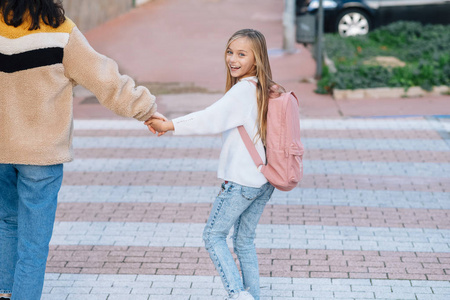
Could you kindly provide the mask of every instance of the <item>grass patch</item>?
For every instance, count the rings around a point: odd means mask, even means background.
[[[406,90],[413,86],[419,86],[426,90],[431,90],[433,86],[450,86],[450,25],[423,25],[417,22],[405,22],[401,21],[374,30],[365,36],[343,38],[336,34],[325,34],[325,47],[327,55],[332,59],[337,69],[337,73],[331,73],[326,66],[318,84],[316,92],[321,93],[331,93],[333,89],[353,89],[383,87],[402,87]],[[367,62],[374,62],[376,57],[394,57],[406,63],[404,67],[375,65]]]

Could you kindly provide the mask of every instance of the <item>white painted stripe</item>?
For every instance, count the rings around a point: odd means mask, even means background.
[[[275,205],[321,205],[367,207],[414,208],[433,209],[450,209],[449,193],[437,192],[395,191],[336,189],[324,189],[296,188],[288,192],[283,192],[275,190],[269,203]],[[132,203],[146,202],[159,203],[212,203],[219,191],[220,187],[192,186],[71,186],[63,185],[59,193],[58,201],[67,203],[71,202],[82,203],[90,202],[95,203],[115,203],[119,202]]]
[[[441,122],[437,120],[428,120],[421,118],[390,118],[388,119],[302,119],[300,123],[302,129],[338,130],[366,129],[379,130],[433,130],[437,127],[450,131],[450,122]],[[110,120],[106,119],[98,120],[80,120],[78,119],[74,121],[74,126],[75,130],[147,130],[145,126],[141,122],[134,120]]]
[[[96,120],[86,120],[74,119],[74,129],[77,130],[148,130],[146,126],[142,124],[144,123],[136,120],[110,120],[106,119]]]
[[[194,299],[203,300],[223,300],[226,294],[219,276],[154,275],[90,274],[73,274],[47,273],[45,277],[44,290],[42,300],[81,299],[105,299],[120,299],[124,300],[159,299],[182,300]],[[269,277],[261,277],[261,300],[288,299],[376,299],[408,299],[409,295],[415,299],[438,299],[445,300],[450,298],[450,281],[414,280],[351,279],[309,278]]]
[[[221,149],[221,139],[217,137],[166,137],[157,138],[145,137],[75,137],[73,141],[73,148],[84,149],[109,148],[132,148],[141,149],[150,148],[148,149],[157,148],[178,148],[182,149],[191,148],[210,148]],[[148,151],[154,151],[153,149]]]
[[[30,34],[16,39],[11,39],[0,36],[0,53],[8,55],[16,54],[34,50],[55,47],[59,47],[63,48],[67,45],[69,38],[69,33],[44,33],[43,32]]]
[[[436,229],[402,228],[360,227],[332,226],[320,226],[259,224],[256,231],[257,235],[255,243],[258,248],[299,249],[323,249],[346,250],[381,251],[438,252],[450,253],[450,230]],[[125,222],[55,222],[51,245],[99,245],[132,246],[181,247],[202,247],[204,244],[202,240],[202,234],[205,224],[173,223],[147,223]],[[229,244],[231,247],[231,239],[228,239]]]
[[[132,148],[140,149],[171,148],[187,149],[191,148],[207,148],[220,149],[222,145],[221,137],[184,137],[172,136],[159,138],[143,137],[75,137],[73,141],[73,147],[80,149],[117,148],[127,149]],[[306,150],[311,149],[343,149],[366,150],[394,150],[417,151],[450,151],[450,146],[443,140],[428,140],[416,139],[412,140],[406,139],[340,139],[318,138],[303,138],[302,142]]]
[[[425,176],[445,178],[450,178],[450,164],[442,163],[415,163],[393,162],[369,162],[347,161],[304,160],[304,174],[341,174],[395,176],[402,176],[406,177],[410,176],[425,177]],[[190,171],[194,172],[205,171],[213,172],[218,170],[219,161],[215,159],[193,159],[189,158],[181,159],[78,159],[73,162],[65,164],[65,172],[115,172],[176,171]]]

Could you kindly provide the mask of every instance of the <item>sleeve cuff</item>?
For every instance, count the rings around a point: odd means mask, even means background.
[[[137,120],[145,122],[147,120],[157,111],[157,104],[155,103],[153,103],[152,107],[148,113],[141,117],[135,119],[137,119]]]

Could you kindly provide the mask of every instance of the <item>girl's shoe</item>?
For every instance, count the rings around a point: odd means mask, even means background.
[[[245,291],[242,291],[238,294],[236,294],[231,297],[226,297],[225,300],[254,300],[254,298],[249,292]]]

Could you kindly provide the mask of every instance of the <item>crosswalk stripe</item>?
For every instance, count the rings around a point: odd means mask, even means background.
[[[301,249],[369,250],[378,251],[450,252],[450,230],[440,229],[405,228],[364,227],[329,226],[258,224],[257,235],[255,242],[256,248]],[[178,223],[151,223],[121,222],[55,222],[54,232],[51,243],[53,245],[112,245],[145,246],[176,247],[203,247],[202,235],[204,224]]]
[[[109,148],[135,148],[140,149],[145,148],[149,148],[149,156],[154,149],[175,148],[183,149],[202,148],[213,148],[217,149],[221,148],[221,139],[218,137],[211,137],[163,137],[159,138],[145,137],[75,137],[73,141],[73,145],[75,149],[88,149]],[[313,138],[305,138],[301,140],[306,149],[344,149],[375,150],[393,150],[416,151],[449,151],[450,147],[444,140],[406,139],[338,139]]]
[[[291,191],[285,192],[275,190],[269,203],[275,205],[321,205],[344,206],[383,207],[440,209],[450,209],[449,193],[439,192],[395,191],[372,190],[340,189],[308,188],[296,188]],[[90,202],[94,203],[109,202],[125,202],[130,203],[137,202],[186,203],[212,203],[220,188],[213,186],[153,186],[149,185],[141,186],[108,186],[82,185],[78,186],[62,185],[58,201],[66,203],[71,202]]]
[[[338,161],[328,160],[304,160],[304,174],[350,174],[390,176],[429,176],[446,178],[450,178],[450,164],[442,163],[428,163],[378,162]],[[193,159],[189,158],[169,159],[104,159],[98,158],[96,159],[79,159],[65,165],[65,172],[111,172],[116,171],[120,172],[127,171],[209,171],[213,172],[217,170],[219,162],[217,159]]]
[[[300,120],[300,125],[303,130],[308,129],[338,130],[359,129],[398,130],[434,130],[438,128],[445,130],[450,131],[450,123],[431,119],[427,120],[422,118],[415,119],[411,118],[406,119],[402,118],[370,119],[314,119],[308,118]],[[98,120],[87,120],[78,119],[74,120],[74,130],[113,130],[117,129],[122,130],[147,130],[143,123],[135,120],[110,120],[106,119]]]

